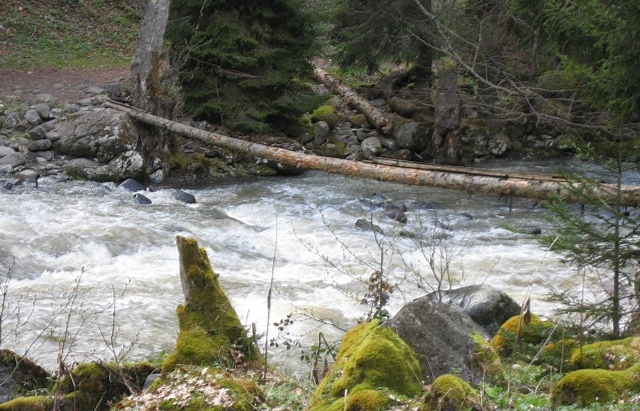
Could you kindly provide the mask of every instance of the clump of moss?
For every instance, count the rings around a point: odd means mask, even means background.
[[[582,407],[585,407],[595,403],[605,403],[616,399],[620,397],[626,392],[638,392],[640,389],[640,365],[624,370],[583,369],[568,373],[559,381],[554,386],[552,390],[552,400],[555,405],[566,405],[575,404]]]
[[[470,356],[470,366],[483,370],[483,375],[490,381],[496,383],[504,380],[504,372],[501,360],[498,354],[488,342],[478,333],[474,332],[471,336],[476,345],[476,349]]]
[[[331,128],[335,128],[338,122],[339,118],[337,111],[335,107],[330,105],[323,105],[314,110],[311,115],[311,119],[313,122],[324,121],[328,123]]]
[[[131,388],[141,389],[148,375],[152,373],[156,366],[148,362],[144,362],[120,366],[111,364],[93,362],[78,365],[69,376],[65,377],[61,383],[62,390],[65,394],[64,399],[65,403],[74,404],[76,409],[89,410],[109,410],[109,404],[120,399],[125,395],[131,394]]]
[[[52,397],[42,396],[34,396],[30,397],[20,397],[0,404],[0,411],[46,411],[51,410],[53,405],[53,401]]]
[[[524,356],[533,356],[538,352],[553,330],[555,325],[551,322],[541,320],[537,315],[531,314],[528,320],[525,321],[525,316],[519,315],[512,317],[503,324],[495,335],[490,341],[490,345],[501,355],[508,356],[517,352]]]
[[[420,393],[422,389],[420,382],[421,371],[416,355],[410,347],[389,328],[380,326],[377,320],[354,327],[345,336],[334,364],[314,393],[309,411],[332,410],[356,410],[365,411],[382,409],[390,403],[392,396],[412,397]]]
[[[50,375],[47,371],[27,358],[16,354],[12,351],[3,348],[0,352],[0,369],[4,369],[7,374],[10,373],[16,384],[13,395],[19,395],[30,391],[34,391],[48,388]]]
[[[571,365],[581,368],[619,370],[623,370],[640,363],[640,337],[630,337],[622,340],[600,341],[573,349],[570,361]]]
[[[181,279],[185,296],[185,304],[179,305],[176,310],[179,322],[179,332],[174,350],[165,360],[162,367],[163,374],[172,371],[177,364],[210,365],[216,364],[235,365],[239,362],[254,362],[259,360],[259,354],[257,349],[246,336],[246,332],[230,302],[217,280],[218,275],[212,270],[206,251],[199,247],[196,239],[177,236],[177,245],[180,259]]]
[[[451,374],[444,374],[435,379],[426,397],[420,411],[439,410],[476,410],[481,409],[479,395],[477,391],[461,378]]]

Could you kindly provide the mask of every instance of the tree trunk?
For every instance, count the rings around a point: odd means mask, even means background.
[[[392,129],[392,122],[390,118],[371,104],[365,99],[361,97],[353,90],[344,84],[338,79],[317,66],[315,72],[316,77],[332,92],[341,95],[349,105],[353,107],[365,116],[371,125],[385,134],[390,134]]]
[[[162,51],[164,35],[168,20],[170,4],[170,0],[149,0],[146,7],[143,24],[139,34],[137,45],[131,68],[131,76],[133,88],[132,95],[134,105],[150,112],[157,113],[154,101],[154,90],[158,90],[160,85],[160,58]]]
[[[576,195],[569,188],[569,182],[550,176],[537,174],[529,176],[524,173],[514,173],[491,170],[469,169],[463,167],[429,166],[421,164],[410,167],[404,163],[389,161],[385,164],[378,164],[326,157],[267,146],[210,132],[165,119],[112,101],[106,101],[107,107],[127,112],[132,118],[204,143],[219,146],[249,154],[258,158],[263,158],[305,170],[316,170],[332,173],[403,184],[429,186],[489,194],[504,195],[543,200],[560,195],[569,201],[579,203],[584,201],[585,197]],[[636,207],[640,206],[640,186],[621,186],[621,205]],[[615,198],[617,191],[616,186],[611,184],[601,184],[593,187],[592,191],[602,201],[608,201]]]
[[[458,127],[459,119],[459,101],[457,87],[457,74],[454,68],[444,67],[439,75],[437,90],[435,113],[435,123],[432,137],[435,151],[434,158],[437,163],[444,164],[459,164],[460,160],[460,136]]]

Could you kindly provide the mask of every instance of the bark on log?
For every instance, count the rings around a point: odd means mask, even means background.
[[[344,84],[338,79],[319,67],[315,67],[315,76],[332,92],[341,95],[347,103],[365,116],[371,125],[380,131],[386,134],[390,134],[392,130],[392,121],[387,115],[373,106],[365,99],[361,97],[353,90]]]
[[[410,185],[429,186],[489,194],[503,195],[543,200],[552,198],[559,195],[571,202],[582,203],[586,202],[586,197],[577,195],[570,189],[567,181],[553,177],[533,179],[501,172],[478,173],[478,169],[471,169],[470,173],[463,167],[436,167],[432,169],[401,167],[391,165],[370,163],[326,157],[262,145],[206,131],[175,122],[109,100],[104,104],[110,108],[127,112],[132,118],[181,135],[188,138],[238,151],[284,164],[306,170],[315,170],[364,178]],[[621,206],[640,207],[640,187],[624,185],[621,191]],[[614,184],[599,184],[591,188],[591,193],[601,201],[612,201],[618,193]]]

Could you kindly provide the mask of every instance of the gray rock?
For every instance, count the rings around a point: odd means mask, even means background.
[[[196,203],[196,201],[195,197],[191,194],[185,192],[182,190],[178,189],[173,192],[173,197],[177,200],[186,203]]]
[[[434,379],[443,374],[453,373],[472,383],[483,381],[483,370],[472,363],[470,354],[476,352],[477,344],[472,338],[473,333],[477,333],[484,338],[488,338],[483,329],[473,322],[469,316],[447,304],[431,302],[429,298],[419,298],[406,305],[391,319],[383,324],[392,329],[406,342],[413,348],[417,355],[424,373],[424,381],[428,384],[432,383]]]
[[[34,109],[28,109],[24,114],[24,119],[30,124],[35,125],[41,123],[41,118],[37,111]]]
[[[28,132],[30,138],[33,140],[37,140],[45,138],[46,132],[45,128],[41,126],[37,126],[33,128]]]
[[[314,124],[313,128],[314,132],[313,143],[314,145],[319,146],[325,143],[330,133],[330,128],[329,124],[325,121],[319,121]]]
[[[34,140],[30,141],[27,145],[28,150],[34,152],[41,151],[45,151],[50,149],[52,145],[52,141],[48,139],[44,139]]]
[[[60,135],[58,132],[54,131],[50,131],[45,133],[45,138],[53,142],[58,140],[60,139]]]
[[[426,298],[433,302],[440,302],[448,304],[466,314],[469,315],[474,322],[482,327],[491,336],[495,335],[501,325],[510,318],[521,313],[521,306],[505,293],[489,285],[471,285],[465,287],[449,290],[434,291],[421,298]]]
[[[42,124],[46,131],[52,131],[55,127],[58,121],[57,119],[54,119],[47,121]]]
[[[5,156],[11,154],[15,153],[15,150],[10,147],[4,146],[0,146],[0,158]]]
[[[49,104],[43,103],[38,103],[32,108],[36,110],[36,111],[41,119],[45,120],[50,118],[51,106],[50,108]]]
[[[377,225],[366,219],[358,219],[355,224],[356,228],[366,231],[371,231],[383,234],[383,230]]]
[[[369,137],[364,140],[361,144],[362,151],[365,157],[370,159],[379,155],[382,151],[382,145],[380,141],[377,137]]]
[[[13,153],[8,154],[0,158],[0,166],[3,165],[9,165],[13,168],[18,167],[16,166],[24,165],[26,162],[26,157],[21,153],[17,152],[13,152]]]
[[[410,121],[399,124],[394,127],[393,135],[399,147],[412,150],[418,152],[422,151],[426,147],[429,136],[428,127],[425,123],[414,121]]]
[[[140,193],[134,193],[133,196],[137,203],[140,204],[152,204],[152,201],[147,197]]]
[[[128,178],[118,185],[118,187],[132,192],[143,191],[147,190],[146,189],[146,188],[143,184],[132,178]]]
[[[10,109],[5,112],[4,120],[3,121],[6,127],[13,128],[17,127],[23,121],[20,115],[17,111]]]

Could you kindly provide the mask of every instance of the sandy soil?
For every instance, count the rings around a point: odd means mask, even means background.
[[[102,86],[109,83],[128,81],[130,77],[130,70],[128,66],[124,68],[94,69],[83,69],[75,68],[55,70],[51,69],[41,69],[25,71],[9,70],[0,70],[0,100],[10,101],[27,100],[39,93],[46,93],[52,95],[62,102],[74,102],[87,97],[84,90],[91,86]]]

